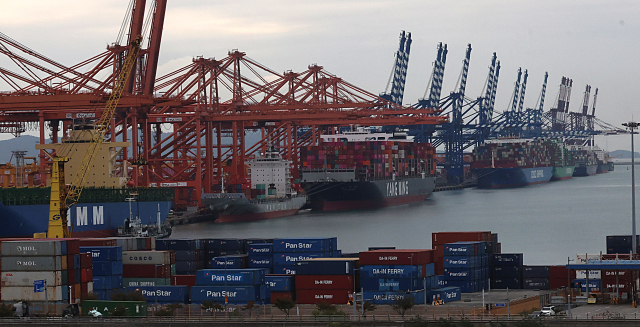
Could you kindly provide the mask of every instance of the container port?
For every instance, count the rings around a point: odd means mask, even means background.
[[[278,218],[293,219],[300,211],[363,211],[426,202],[434,192],[476,187],[485,189],[522,187],[602,174],[615,169],[611,157],[595,145],[595,136],[628,133],[595,117],[597,91],[586,85],[580,111],[568,111],[573,79],[562,76],[556,101],[548,111],[544,110],[548,72],[535,108],[523,108],[529,71],[519,68],[509,108],[501,114],[494,109],[501,62],[493,52],[485,86],[474,101],[465,93],[472,47],[467,46],[456,90],[441,98],[447,46],[440,43],[426,95],[413,105],[402,104],[412,35],[402,30],[387,89],[379,95],[356,86],[314,63],[301,72],[268,68],[235,48],[220,59],[196,57],[188,64],[162,75],[157,74],[167,0],[155,0],[146,12],[145,1],[132,0],[121,30],[127,37],[109,45],[104,52],[72,66],[60,64],[0,32],[0,46],[22,73],[8,73],[3,67],[0,76],[13,90],[0,92],[0,133],[38,134],[36,147],[12,151],[11,161],[0,165],[0,294],[0,325],[8,317],[63,317],[72,322],[93,322],[80,316],[131,319],[124,322],[162,323],[162,316],[185,318],[181,323],[239,321],[280,323],[297,318],[300,324],[351,320],[356,325],[372,325],[369,319],[389,326],[410,320],[469,319],[478,322],[506,319],[553,319],[557,322],[584,319],[580,310],[598,305],[619,306],[617,314],[596,314],[596,319],[631,318],[624,310],[637,305],[640,262],[632,235],[607,235],[605,252],[572,254],[566,265],[525,265],[525,253],[503,253],[497,234],[490,231],[433,232],[420,248],[375,247],[373,238],[369,250],[343,254],[336,237],[210,238],[170,238],[171,226],[197,223],[238,224]],[[37,150],[38,156],[26,156],[27,150]]]

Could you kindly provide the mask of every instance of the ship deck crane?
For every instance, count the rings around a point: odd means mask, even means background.
[[[71,236],[68,224],[67,209],[78,202],[90,171],[92,167],[101,144],[110,128],[111,121],[114,116],[116,108],[124,90],[139,53],[142,38],[138,36],[131,43],[129,51],[119,74],[116,79],[111,95],[100,118],[96,123],[88,151],[84,155],[82,163],[71,184],[67,186],[65,180],[64,166],[70,157],[49,155],[52,159],[51,182],[51,191],[48,230],[46,237],[51,238],[67,238]],[[46,236],[41,234],[35,236]]]

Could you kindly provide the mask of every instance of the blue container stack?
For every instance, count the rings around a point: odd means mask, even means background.
[[[432,271],[427,273],[427,278],[423,277],[423,265],[368,265],[360,267],[360,286],[363,291],[364,300],[376,304],[392,304],[410,294],[413,296],[416,304],[423,304],[430,299],[427,293],[426,295],[424,285],[426,280],[426,289],[430,291],[433,288],[437,288],[435,276],[433,272],[434,263],[425,265]]]
[[[203,242],[205,267],[215,269],[215,266],[212,267],[212,261],[216,258],[227,256],[246,254],[244,250],[245,240],[239,239],[204,239]]]
[[[140,292],[145,297],[149,304],[154,303],[162,304],[181,303],[185,304],[189,303],[189,286],[175,286],[157,285],[155,286],[130,286],[126,288],[127,292]]]
[[[291,238],[275,239],[273,243],[273,274],[295,274],[295,262],[317,258],[323,258],[334,257],[342,252],[337,249],[337,237],[331,238]]]
[[[94,292],[99,300],[110,300],[110,294],[118,292],[123,290],[123,273],[122,248],[118,246],[107,246],[101,247],[80,247],[80,253],[92,253],[93,286]]]
[[[493,264],[492,277],[492,288],[497,289],[522,289],[523,257],[523,253],[517,253],[512,254],[506,253],[502,253],[500,254],[493,254],[492,260]]]
[[[156,240],[156,250],[161,251],[174,251],[176,259],[175,267],[172,267],[172,272],[176,271],[171,275],[195,275],[196,271],[204,267],[203,241],[198,239],[171,239],[167,240]]]
[[[202,303],[205,301],[212,301],[220,303],[225,303],[226,296],[229,304],[245,304],[250,301],[258,303],[265,303],[266,294],[265,277],[265,269],[248,269],[205,269],[197,271],[196,276],[196,286],[191,287],[191,303]]]
[[[550,280],[549,282],[550,274],[550,270],[549,266],[524,266],[523,275],[523,280],[522,289],[532,289],[549,290]]]
[[[449,243],[444,245],[444,257],[443,261],[444,273],[443,278],[445,286],[459,287],[462,293],[469,293],[481,291],[483,289],[488,289],[489,267],[489,257],[487,253],[487,242],[481,242],[461,242]]]
[[[267,273],[270,274],[273,272],[273,243],[255,243],[251,244],[247,244],[248,266],[250,268],[262,268],[267,269]]]
[[[279,298],[286,298],[295,299],[295,276],[291,275],[290,276],[274,275],[266,275],[265,278],[266,291],[265,298],[265,303],[274,303]]]

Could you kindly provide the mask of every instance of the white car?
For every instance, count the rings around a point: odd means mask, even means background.
[[[544,306],[541,310],[541,315],[549,316],[554,315],[555,315],[555,310],[554,312],[555,306]]]

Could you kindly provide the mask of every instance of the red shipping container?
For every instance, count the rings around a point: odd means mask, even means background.
[[[324,290],[328,289],[333,290],[347,290],[354,291],[354,283],[353,276],[349,275],[295,275],[295,286],[296,290]]]
[[[488,242],[492,241],[492,236],[490,231],[475,231],[471,232],[444,232],[432,233],[432,246],[439,245],[443,245],[449,243],[462,242],[466,242],[483,241]]]
[[[566,278],[552,278],[550,279],[549,280],[549,289],[558,289],[567,287],[569,282]]]
[[[84,282],[80,284],[81,294],[82,295],[86,295],[88,292],[87,285],[88,284]]]
[[[568,279],[566,278],[572,279],[570,280],[576,279],[576,271],[572,269],[569,273],[565,266],[550,266],[549,269],[549,278],[552,279]]]
[[[169,251],[170,253],[170,262],[171,264],[175,264],[176,262],[176,256],[175,251]]]
[[[84,253],[80,254],[80,268],[92,268],[92,254],[90,253]]]
[[[270,293],[271,297],[271,299],[270,297],[271,304],[275,304],[278,299],[293,299],[294,292],[272,292]]]
[[[421,265],[431,263],[431,259],[433,256],[430,252],[434,250],[416,249],[397,249],[393,250],[378,250],[361,252],[359,253],[360,265]]]
[[[75,283],[75,274],[76,270],[67,270],[68,282],[67,284],[70,285]]]
[[[93,281],[92,268],[83,268],[81,271],[81,282],[84,283],[88,282]]]
[[[631,278],[631,272],[628,270],[602,270],[602,278],[603,280],[609,277],[610,277],[614,280],[615,280],[616,272],[619,280],[625,279],[626,280],[630,280]]]
[[[194,275],[174,275],[172,276],[171,277],[171,285],[180,285],[185,286],[183,285],[190,286],[195,286],[196,284],[196,276]]]
[[[117,246],[117,240],[115,239],[111,239],[96,238],[92,239],[78,239],[79,247],[105,246]]]
[[[164,265],[123,265],[123,278],[171,278],[171,269],[169,263]]]
[[[347,304],[349,300],[349,296],[352,291],[346,290],[296,290],[296,302],[300,304],[316,304],[322,302],[326,302],[332,304]]]
[[[602,280],[602,286],[601,286],[603,291],[607,291],[611,292],[615,294],[616,288],[616,284],[615,280],[612,282],[605,282],[605,280]],[[618,291],[621,293],[625,293],[630,292],[631,288],[630,286],[630,282],[625,282],[619,281],[618,284]]]
[[[75,269],[74,260],[74,255],[67,255],[67,270],[73,270]]]
[[[67,248],[67,254],[69,255],[78,254],[79,252],[79,239],[73,238],[68,238],[67,240],[66,238]]]

